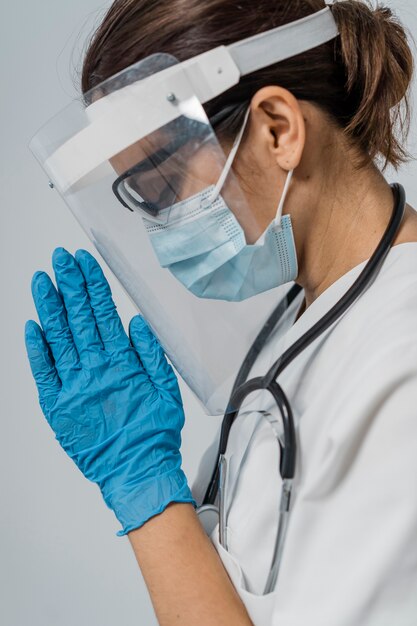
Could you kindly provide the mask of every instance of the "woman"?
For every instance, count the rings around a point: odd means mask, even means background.
[[[417,398],[417,214],[408,204],[383,266],[360,298],[285,370],[279,380],[296,417],[299,462],[288,530],[277,587],[263,595],[276,537],[278,512],[275,447],[266,423],[258,421],[232,442],[231,470],[235,488],[228,519],[229,550],[219,543],[217,526],[208,538],[195,511],[196,502],[181,468],[179,448],[184,417],[176,379],[149,327],[139,315],[132,320],[129,339],[124,331],[99,266],[84,250],[73,256],[59,248],[53,258],[58,292],[45,273],[34,274],[33,293],[42,328],[28,321],[26,344],[42,407],[61,444],[88,479],[96,482],[130,539],[161,624],[373,625],[409,626],[417,620],[416,402]],[[408,118],[407,97],[414,64],[404,30],[388,8],[373,8],[365,2],[350,0],[333,3],[330,9],[338,31],[302,52],[247,73],[235,85],[205,101],[203,106],[228,161],[219,166],[212,151],[204,149],[209,127],[184,114],[176,128],[176,150],[183,151],[200,140],[199,148],[185,158],[188,177],[181,178],[181,194],[172,182],[162,188],[152,169],[160,174],[173,154],[156,143],[172,131],[169,125],[124,150],[112,150],[110,162],[118,177],[112,189],[125,207],[143,211],[143,222],[159,264],[197,298],[240,303],[295,281],[303,290],[288,307],[286,328],[274,337],[260,369],[284,352],[338,302],[357,279],[380,242],[393,213],[394,195],[381,170],[390,164],[397,167],[408,158],[403,144]],[[122,72],[145,58],[169,73],[172,62],[158,66],[160,52],[181,61],[296,21],[326,9],[322,0],[240,2],[179,0],[116,0],[93,37],[84,62],[82,84],[91,120],[107,119],[107,103],[116,108]],[[110,254],[104,236],[90,228],[95,244],[117,274],[125,260]],[[206,222],[197,233],[194,226],[211,214],[234,236],[217,244],[216,224]],[[195,213],[180,232],[169,211],[189,211],[189,200]],[[164,90],[169,104],[181,102],[178,92]],[[243,230],[244,240],[238,253],[229,252]],[[211,213],[194,204],[203,194]],[[117,145],[124,128],[121,123],[112,136]],[[178,232],[188,258],[179,257]],[[193,181],[204,178],[205,190],[193,188]],[[232,459],[246,454],[245,463],[233,466]],[[152,102],[157,88],[141,93]],[[221,263],[214,264],[214,254],[226,254]],[[79,172],[78,183],[84,190],[87,184]],[[267,250],[270,265],[257,252]],[[241,332],[245,321],[241,315],[236,331]],[[151,74],[140,65],[141,79]],[[286,43],[297,48],[296,37]],[[201,233],[210,233],[201,245]]]

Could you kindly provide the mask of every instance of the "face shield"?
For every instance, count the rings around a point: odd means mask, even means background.
[[[261,328],[289,287],[284,268],[281,277],[274,276],[274,259],[269,256],[268,238],[259,245],[264,230],[231,168],[232,159],[239,145],[223,146],[216,135],[216,126],[226,111],[208,120],[203,104],[237,84],[242,76],[320,45],[336,37],[339,32],[329,8],[298,21],[260,34],[227,47],[222,46],[181,63],[168,54],[155,54],[135,64],[97,86],[46,124],[31,141],[30,147],[49,178],[130,298],[149,323],[175,368],[200,401],[208,414],[224,414],[236,375]],[[274,232],[270,239],[278,246],[285,244],[286,230],[280,227],[279,235]],[[237,249],[242,251],[238,266],[235,259]]]

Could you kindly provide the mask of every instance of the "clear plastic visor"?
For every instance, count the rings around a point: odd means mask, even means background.
[[[291,285],[273,289],[239,302],[206,299],[192,294],[173,274],[161,256],[173,262],[192,261],[195,241],[204,241],[208,251],[216,246],[216,231],[206,226],[204,211],[211,211],[207,200],[224,170],[234,137],[225,144],[217,135],[185,74],[169,55],[154,55],[110,79],[85,96],[85,101],[73,104],[48,123],[32,140],[31,149],[82,227],[140,312],[145,316],[177,371],[195,394],[210,415],[225,412],[235,379],[245,357],[263,325]],[[242,179],[235,175],[232,168],[221,189],[222,210],[229,212],[241,228],[247,243],[255,242],[267,226],[251,208]],[[262,365],[263,374],[275,355],[270,351]],[[260,278],[254,273],[244,279],[255,283]],[[181,223],[187,224],[187,231],[175,228]],[[184,244],[177,238],[184,233]],[[171,77],[165,81],[162,77],[164,73]],[[190,223],[193,235],[189,236]]]

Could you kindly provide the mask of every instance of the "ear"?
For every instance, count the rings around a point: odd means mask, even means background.
[[[251,103],[251,125],[263,144],[262,149],[268,153],[282,169],[288,171],[295,168],[300,164],[305,144],[305,121],[298,100],[287,90],[278,86],[270,86],[260,89],[253,97]]]

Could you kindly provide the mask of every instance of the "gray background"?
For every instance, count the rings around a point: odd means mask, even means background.
[[[57,194],[49,190],[46,178],[27,148],[28,141],[41,125],[70,101],[75,93],[76,73],[86,39],[99,22],[107,3],[91,0],[25,2],[0,0],[0,73],[2,86],[0,93],[1,306],[0,310],[1,354],[0,382],[2,399],[0,449],[0,625],[5,626],[152,626],[156,623],[149,597],[127,537],[114,536],[120,526],[113,514],[103,503],[98,488],[86,480],[58,444],[37,403],[37,396],[26,359],[23,337],[24,322],[35,315],[30,293],[30,279],[36,269],[50,270],[50,255],[55,246],[63,246],[72,252],[81,247],[95,251]],[[184,467],[191,485],[195,478],[199,459],[217,431],[219,419],[205,416],[196,401],[183,389],[187,415],[183,436]],[[387,179],[401,181],[406,187],[410,204],[417,208],[417,166],[415,162],[403,168],[399,174],[389,173]],[[417,35],[417,8],[415,0],[390,1],[413,35]],[[107,270],[121,316],[126,324],[135,312],[127,298]],[[410,145],[416,154],[415,130],[414,122]]]

